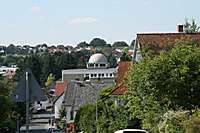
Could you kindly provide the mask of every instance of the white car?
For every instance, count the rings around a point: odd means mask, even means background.
[[[149,133],[145,130],[137,129],[122,129],[124,130],[120,130],[113,132],[116,133]]]

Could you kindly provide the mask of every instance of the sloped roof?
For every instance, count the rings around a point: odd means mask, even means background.
[[[61,82],[63,81],[57,81],[55,87],[55,94],[56,96],[60,96],[64,91],[66,84],[67,86],[67,81]]]
[[[116,85],[114,89],[113,89],[109,95],[121,95],[127,91],[128,89],[125,87],[124,82],[124,77],[128,71],[131,64],[132,66],[133,62],[134,61],[120,61],[118,64],[118,73],[116,81]]]
[[[80,106],[81,106],[85,104],[94,103],[96,102],[96,99],[99,93],[102,88],[108,85],[109,84],[94,84],[86,83],[78,81],[70,81],[67,85],[66,89],[64,94],[63,103],[65,106],[69,106],[73,107],[73,110],[78,110]]]
[[[113,89],[109,95],[121,95],[125,93],[127,91],[128,91],[127,87],[124,87],[126,86],[122,83],[120,84]]]
[[[141,33],[137,34],[137,43],[138,41],[142,49],[145,45],[151,46],[150,47],[156,52],[160,52],[162,50],[166,50],[170,47],[174,45],[176,43],[180,41],[196,41],[199,47],[200,45],[200,33]]]
[[[118,85],[123,82],[125,74],[126,74],[128,70],[130,65],[133,64],[133,61],[120,61],[118,64],[118,69],[116,83]]]

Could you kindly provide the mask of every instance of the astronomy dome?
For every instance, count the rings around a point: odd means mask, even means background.
[[[106,64],[107,63],[107,59],[103,54],[97,53],[98,54],[93,54],[90,58],[88,62],[89,63],[96,63],[94,64],[99,63],[97,64],[101,63],[105,63]]]

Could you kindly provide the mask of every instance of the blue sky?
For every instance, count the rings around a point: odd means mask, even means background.
[[[198,0],[126,0],[0,0],[0,44],[5,44],[7,45],[11,43],[18,44],[26,44],[28,43],[32,45],[40,43],[55,44],[76,44],[82,41],[90,42],[95,37],[103,38],[109,43],[122,40],[127,42],[129,44],[135,37],[137,32],[176,32],[176,25],[179,23],[184,23],[186,17],[189,18],[195,18],[199,25],[200,17],[200,7],[199,9],[200,1]]]

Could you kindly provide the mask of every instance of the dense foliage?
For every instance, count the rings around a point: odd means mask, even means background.
[[[62,70],[67,69],[81,68],[85,68],[86,66],[86,62],[91,54],[86,51],[84,52],[74,52],[70,54],[68,53],[57,53],[53,54],[49,53],[33,54],[29,56],[22,57],[18,59],[17,66],[19,67],[19,71],[17,73],[16,78],[17,78],[21,75],[23,70],[28,67],[32,70],[34,75],[35,75],[37,80],[44,86],[50,73],[51,73],[56,76],[55,77],[56,80],[60,78],[61,78],[61,74]]]
[[[96,133],[96,108],[95,104],[87,104],[89,105],[85,105],[81,107],[80,107],[79,111],[78,111],[75,119],[76,131],[84,131],[84,133]]]
[[[112,86],[110,87],[106,87],[102,89],[97,102],[98,102],[98,121],[97,126],[99,133],[110,133],[116,131],[120,129],[122,129],[126,128],[127,125],[128,115],[129,117],[128,112],[125,107],[123,103],[123,98],[121,97],[110,97],[109,95],[113,88]],[[121,101],[122,104],[120,105],[116,104]]]
[[[86,133],[96,133],[98,130],[98,133],[111,133],[120,129],[126,128],[127,126],[128,116],[129,116],[127,111],[124,105],[117,105],[116,102],[118,100],[122,100],[122,97],[114,98],[115,97],[110,97],[109,94],[113,88],[114,87],[106,87],[102,89],[97,101],[97,105],[93,104],[86,105],[81,107],[77,113],[75,120],[76,127],[78,131],[83,131]],[[96,108],[97,110],[97,115],[96,112]],[[96,120],[97,117],[97,122]]]
[[[118,48],[129,47],[127,43],[123,41],[116,41],[118,42],[114,42],[112,46],[113,47]]]
[[[199,94],[200,92],[200,55],[200,49],[191,45],[180,45],[180,44],[168,52],[162,52],[159,56],[151,57],[147,56],[141,61],[137,63],[131,67],[126,79],[126,84],[129,90],[126,96],[127,102],[128,100],[127,107],[128,107],[132,117],[138,118],[142,120],[143,128],[147,128],[152,132],[158,132],[159,127],[158,123],[163,119],[164,114],[170,110],[174,111],[182,109],[185,110],[191,110],[199,107],[200,105],[198,101],[200,100]]]
[[[90,43],[89,45],[93,47],[105,47],[109,46],[105,40],[98,38],[94,38]]]
[[[15,104],[11,101],[10,96],[11,93],[14,87],[14,83],[13,81],[8,79],[4,79],[0,77],[0,107],[1,105],[0,112],[0,132],[10,133],[11,132],[15,132],[16,130],[16,126],[17,120],[19,121],[19,125],[21,125],[24,121],[25,107],[23,103],[19,103]]]

